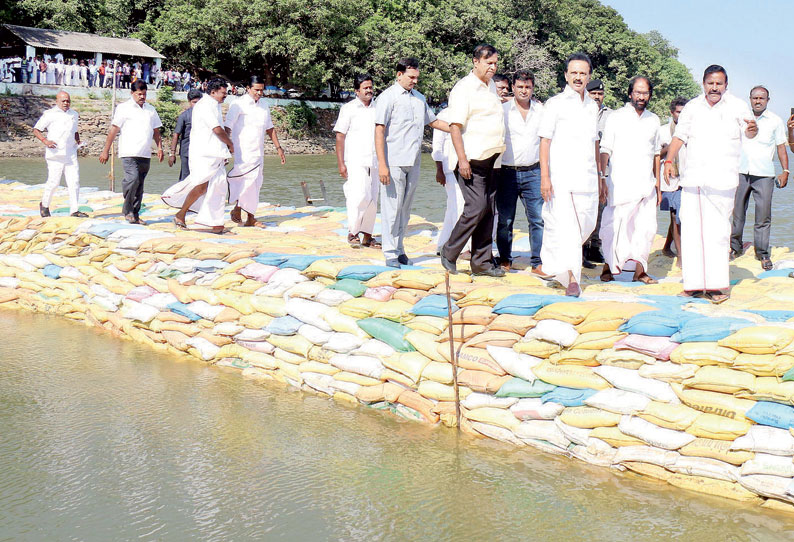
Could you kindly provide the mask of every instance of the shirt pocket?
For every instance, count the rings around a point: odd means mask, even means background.
[[[414,120],[414,109],[410,103],[400,102],[395,102],[392,109],[391,122],[400,125],[411,124]]]

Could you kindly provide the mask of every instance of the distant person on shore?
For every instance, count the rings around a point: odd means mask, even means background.
[[[540,187],[539,142],[538,129],[543,110],[543,106],[533,98],[535,77],[530,71],[520,70],[515,73],[513,80],[514,99],[503,104],[505,125],[505,142],[506,148],[501,158],[502,174],[500,182],[496,188],[496,206],[498,213],[496,241],[500,266],[506,271],[510,271],[512,264],[512,253],[513,231],[517,201],[520,197],[528,222],[531,252],[530,263],[533,275],[545,276],[542,268],[540,254],[543,237],[542,200]]]
[[[189,151],[189,158],[191,174],[184,180],[168,188],[162,196],[163,201],[170,206],[180,208],[174,218],[175,225],[181,229],[188,229],[185,220],[188,211],[197,212],[195,223],[211,228],[212,233],[221,234],[224,230],[224,210],[228,187],[225,164],[235,151],[233,143],[225,131],[221,106],[227,95],[226,80],[219,78],[214,78],[208,83],[207,92],[196,104],[193,109]]]
[[[410,217],[412,204],[420,173],[421,146],[425,124],[445,131],[449,130],[448,124],[437,119],[422,94],[414,89],[419,77],[419,61],[413,58],[401,58],[396,65],[396,82],[382,93],[376,101],[375,130],[375,141],[380,183],[385,187],[381,190],[382,246],[387,266],[394,267],[411,264],[404,250],[404,233]]]
[[[46,78],[47,84],[51,85],[60,84],[56,82],[56,64],[51,60],[47,61],[45,66],[46,72]]]
[[[758,132],[758,125],[746,103],[727,92],[728,77],[724,67],[712,64],[704,72],[703,81],[704,94],[688,102],[681,114],[665,160],[664,176],[668,180],[673,174],[673,163],[683,145],[687,145],[687,160],[680,182],[682,189],[680,214],[682,225],[681,247],[683,256],[682,267],[684,295],[704,297],[717,304],[727,300],[730,285],[729,272],[729,254],[732,212],[739,175],[742,139],[755,138]]]
[[[582,246],[592,233],[596,224],[600,199],[605,200],[606,192],[605,180],[601,176],[597,162],[599,156],[598,123],[599,105],[585,92],[592,70],[592,63],[585,53],[573,53],[566,61],[565,77],[567,84],[563,92],[549,99],[544,105],[544,111],[538,131],[540,137],[541,193],[544,200],[542,215],[544,222],[544,233],[541,257],[545,273],[554,276],[566,289],[566,295],[578,297],[581,293]]]
[[[446,195],[446,207],[443,224],[437,240],[437,255],[440,256],[441,250],[448,239],[463,210],[464,201],[461,189],[457,182],[454,172],[457,160],[449,133],[434,128],[433,133],[431,155],[436,164],[436,173],[435,178],[438,184],[445,187]],[[448,121],[447,110],[446,108],[438,113],[437,118],[446,122]],[[461,257],[468,251],[470,256],[471,241],[469,240],[465,246]]]
[[[767,89],[762,86],[755,86],[750,93],[750,103],[758,129],[757,137],[742,140],[739,182],[735,196],[732,223],[731,246],[731,258],[735,258],[744,253],[742,238],[750,195],[752,194],[755,203],[754,244],[755,258],[761,261],[763,270],[771,270],[773,266],[770,256],[769,244],[772,198],[774,187],[784,188],[787,184],[789,175],[789,161],[786,147],[787,139],[786,128],[781,118],[767,109],[770,97]],[[776,176],[773,158],[776,153],[783,171]]]
[[[88,87],[95,87],[97,79],[97,67],[94,60],[90,60],[88,67]]]
[[[41,141],[46,148],[45,153],[45,159],[48,171],[48,178],[45,184],[40,205],[40,213],[42,217],[50,217],[50,204],[54,191],[60,184],[62,175],[65,179],[70,199],[70,215],[76,217],[85,217],[89,216],[79,210],[79,167],[77,159],[77,151],[80,140],[78,129],[79,114],[70,108],[71,102],[69,93],[62,91],[56,95],[56,105],[45,111],[41,118],[35,124],[33,130],[35,137]],[[43,131],[48,132],[45,138]]]
[[[471,72],[456,83],[450,93],[448,111],[451,139],[457,160],[456,175],[464,200],[463,211],[440,254],[442,266],[451,273],[457,273],[456,262],[467,241],[471,238],[471,274],[497,277],[504,276],[505,272],[497,266],[492,253],[496,184],[494,177],[494,165],[505,148],[505,128],[503,107],[492,79],[497,70],[498,54],[493,45],[481,44],[475,47],[472,57],[473,67]]]
[[[80,86],[84,87],[88,87],[88,68],[85,63],[85,61],[80,61],[79,70]]]
[[[506,75],[500,73],[493,76],[493,81],[495,85],[497,90],[497,94],[503,104],[511,100],[512,87],[510,80]]]
[[[40,84],[47,84],[47,65],[46,61],[41,57],[38,61],[38,71],[39,75],[38,82]]]
[[[333,129],[336,134],[336,144],[335,148],[339,173],[346,181],[343,186],[346,201],[348,225],[348,243],[354,248],[366,247],[383,248],[372,237],[377,210],[379,188],[378,165],[375,152],[375,107],[373,99],[373,79],[369,73],[355,75],[353,84],[356,97],[341,107]]]
[[[604,210],[600,232],[605,261],[600,280],[607,282],[614,280],[613,273],[618,273],[625,269],[628,262],[635,262],[633,280],[654,285],[657,281],[647,274],[649,254],[657,228],[656,210],[661,198],[659,170],[660,166],[659,117],[646,109],[653,94],[653,85],[647,77],[637,76],[630,80],[628,90],[630,102],[612,113],[607,120],[600,141],[601,170],[606,171],[608,161],[612,163],[611,172],[607,177],[608,203]]]
[[[236,204],[230,215],[232,221],[247,227],[263,227],[256,219],[256,212],[259,202],[259,196],[263,181],[265,135],[269,137],[277,151],[282,165],[286,163],[285,153],[279,142],[275,127],[272,121],[270,109],[265,101],[261,99],[265,88],[264,80],[257,75],[249,76],[246,94],[231,104],[226,115],[225,129],[232,141],[234,148],[234,166],[228,174],[229,192],[229,203]],[[246,222],[242,221],[242,210],[247,213]]]
[[[131,87],[131,98],[116,107],[105,144],[99,158],[100,163],[107,163],[113,141],[119,132],[118,155],[121,160],[124,172],[122,184],[124,200],[122,212],[128,223],[144,224],[139,215],[142,202],[145,178],[149,172],[152,152],[152,141],[156,143],[158,160],[162,162],[164,157],[160,130],[162,124],[158,114],[154,107],[146,102],[147,86],[143,81],[137,81]]]
[[[596,263],[604,263],[604,258],[599,234],[605,203],[599,203],[598,215],[595,229],[583,246],[583,265],[585,268],[592,269],[596,267]],[[597,103],[599,108],[598,117],[598,138],[601,138],[608,117],[613,110],[604,105],[605,95],[605,88],[603,82],[599,79],[593,79],[587,86],[588,95]],[[603,174],[609,175],[609,163]]]
[[[678,256],[678,266],[681,267],[680,215],[679,215],[681,199],[680,174],[684,167],[686,152],[686,146],[682,146],[673,164],[672,173],[669,181],[663,180],[660,184],[662,195],[660,210],[667,210],[670,214],[670,222],[665,243],[661,253],[665,256],[670,257]],[[660,127],[660,141],[661,145],[660,160],[666,160],[668,148],[673,136],[680,114],[688,100],[678,97],[673,100],[670,105],[671,121],[667,124]],[[670,248],[675,245],[675,254]]]
[[[181,112],[177,119],[171,142],[169,156],[169,167],[173,166],[175,162],[177,151],[177,145],[179,145],[180,169],[179,181],[183,181],[189,174],[189,145],[193,108],[203,95],[199,90],[191,90],[187,96],[189,105],[185,110]]]
[[[106,71],[105,63],[104,61],[99,64],[99,65],[97,69],[98,85],[96,85],[100,88],[104,88],[104,83]]]

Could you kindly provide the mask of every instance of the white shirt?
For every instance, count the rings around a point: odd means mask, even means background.
[[[755,138],[743,138],[739,173],[764,177],[775,177],[775,170],[773,161],[778,144],[787,144],[787,134],[783,119],[767,109],[759,117],[754,117],[758,126],[758,132]]]
[[[226,146],[212,130],[217,127],[224,128],[221,105],[207,93],[202,98],[197,102],[193,109],[189,148],[189,157],[222,158],[227,158],[231,156]]]
[[[451,140],[450,134],[437,129],[433,129],[432,147],[431,156],[434,161],[442,163],[442,168],[445,174],[451,174],[454,170],[456,163],[456,157]],[[446,108],[438,113],[437,118],[448,122],[448,111]]]
[[[675,126],[672,121],[660,127],[659,133],[660,145],[670,145],[675,130]],[[664,179],[662,175],[660,186],[662,192],[674,192],[679,188],[680,178],[679,176],[671,177],[669,185]],[[683,145],[678,152],[677,158],[679,166],[679,172],[682,171],[685,166],[687,145]]]
[[[682,173],[680,185],[686,187],[697,187],[704,186],[721,190],[727,190],[738,186],[739,165],[742,141],[747,124],[744,120],[754,118],[749,106],[743,101],[726,92],[715,106],[709,106],[704,93],[686,104],[680,116],[674,136],[682,140],[687,146],[687,161]]]
[[[266,130],[274,128],[270,111],[264,100],[254,101],[250,95],[246,94],[232,103],[227,112],[225,125],[230,128],[232,141],[234,145],[234,159],[236,165],[247,163],[255,164],[261,162],[264,155],[264,146]]]
[[[543,108],[542,104],[534,100],[530,100],[530,108],[525,119],[517,108],[515,98],[503,104],[505,127],[505,150],[500,162],[504,166],[529,166],[539,163],[539,142],[538,129]]]
[[[493,81],[489,81],[487,85],[471,72],[456,83],[449,95],[448,108],[449,122],[461,125],[465,153],[468,160],[483,160],[502,153],[505,149],[505,137],[504,114],[501,101],[497,94],[495,85]]]
[[[146,102],[141,108],[132,98],[118,105],[112,119],[112,124],[120,129],[118,152],[118,157],[133,157],[150,158],[152,153],[153,130],[161,127],[162,123],[154,107]]]
[[[345,134],[344,151],[344,161],[346,165],[354,165],[370,167],[375,163],[374,139],[375,127],[375,100],[371,101],[368,107],[357,97],[341,106],[333,131]]]
[[[79,116],[77,112],[72,109],[64,111],[58,105],[46,110],[33,127],[40,131],[47,131],[47,139],[56,143],[57,147],[53,149],[46,147],[45,156],[46,159],[70,158],[76,156],[77,150],[77,143],[75,139],[75,135],[78,130],[78,122]]]
[[[550,173],[553,190],[559,191],[585,193],[598,191],[597,165],[595,159],[595,143],[598,139],[597,125],[599,106],[586,92],[583,98],[567,84],[563,92],[549,99],[545,104],[538,131],[539,137],[551,140],[550,153]]]
[[[627,103],[622,108],[612,112],[606,120],[600,145],[600,152],[609,154],[612,167],[607,182],[609,190],[609,205],[617,205],[637,201],[648,196],[657,182],[653,170],[655,156],[659,155],[661,146],[659,138],[660,122],[658,116],[646,109],[640,116],[631,104]]]

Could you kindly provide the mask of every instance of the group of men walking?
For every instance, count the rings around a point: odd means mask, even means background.
[[[345,182],[350,246],[381,248],[387,266],[411,265],[403,245],[418,180],[424,127],[434,128],[433,151],[438,183],[446,187],[447,210],[437,246],[442,266],[454,275],[461,254],[469,251],[472,274],[499,277],[511,268],[513,229],[518,198],[522,199],[529,225],[531,273],[560,281],[569,296],[579,296],[582,266],[603,259],[602,281],[611,281],[621,271],[633,271],[633,279],[648,284],[656,282],[647,272],[649,252],[657,229],[656,207],[670,211],[671,223],[663,253],[671,256],[673,244],[683,269],[684,295],[702,296],[719,303],[728,297],[728,261],[743,252],[742,233],[750,193],[756,200],[755,251],[764,269],[770,269],[769,232],[772,187],[786,185],[789,172],[785,145],[794,133],[794,117],[788,121],[788,135],[781,119],[767,110],[769,91],[759,86],[750,91],[751,108],[727,92],[728,74],[722,66],[710,65],[703,75],[704,94],[688,102],[677,98],[670,106],[672,121],[664,126],[647,108],[653,96],[653,81],[642,75],[630,79],[627,103],[615,112],[603,107],[604,84],[591,78],[592,63],[585,53],[575,53],[565,61],[565,90],[542,104],[533,98],[535,82],[532,72],[516,71],[511,81],[497,75],[499,54],[491,45],[478,45],[473,52],[472,71],[453,86],[447,107],[436,116],[416,88],[420,62],[410,57],[397,61],[395,82],[374,100],[373,78],[365,73],[354,78],[355,99],[341,107],[335,127],[338,169]],[[181,180],[162,195],[166,203],[179,209],[173,222],[184,229],[187,211],[197,212],[196,223],[222,233],[226,200],[235,205],[230,218],[249,227],[255,225],[266,134],[286,162],[267,107],[261,99],[264,82],[252,76],[245,96],[231,105],[224,120],[221,109],[228,87],[223,79],[210,80],[206,94],[190,93],[190,107],[180,115],[172,141],[169,165],[174,165],[177,144],[181,141]],[[160,162],[163,158],[159,116],[146,101],[146,83],[135,81],[131,99],[117,107],[100,161],[107,161],[112,142],[119,133],[119,153],[124,169],[124,215],[129,222],[137,223],[154,140]],[[65,173],[73,213],[79,217],[76,148],[79,143],[76,113],[69,108],[68,94],[61,92],[54,108],[46,112],[34,130],[47,148],[49,175],[41,205],[42,216],[48,215],[52,191]],[[382,237],[380,244],[372,237],[380,192]],[[784,172],[775,176],[772,159],[776,152]],[[233,158],[235,167],[227,174],[225,164]],[[495,236],[499,258],[491,252]]]

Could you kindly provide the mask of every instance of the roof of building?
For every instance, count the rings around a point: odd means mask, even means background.
[[[79,32],[35,28],[8,24],[4,24],[3,27],[20,38],[28,45],[35,47],[69,51],[95,52],[122,55],[152,58],[165,58],[164,56],[138,39],[109,37]]]

